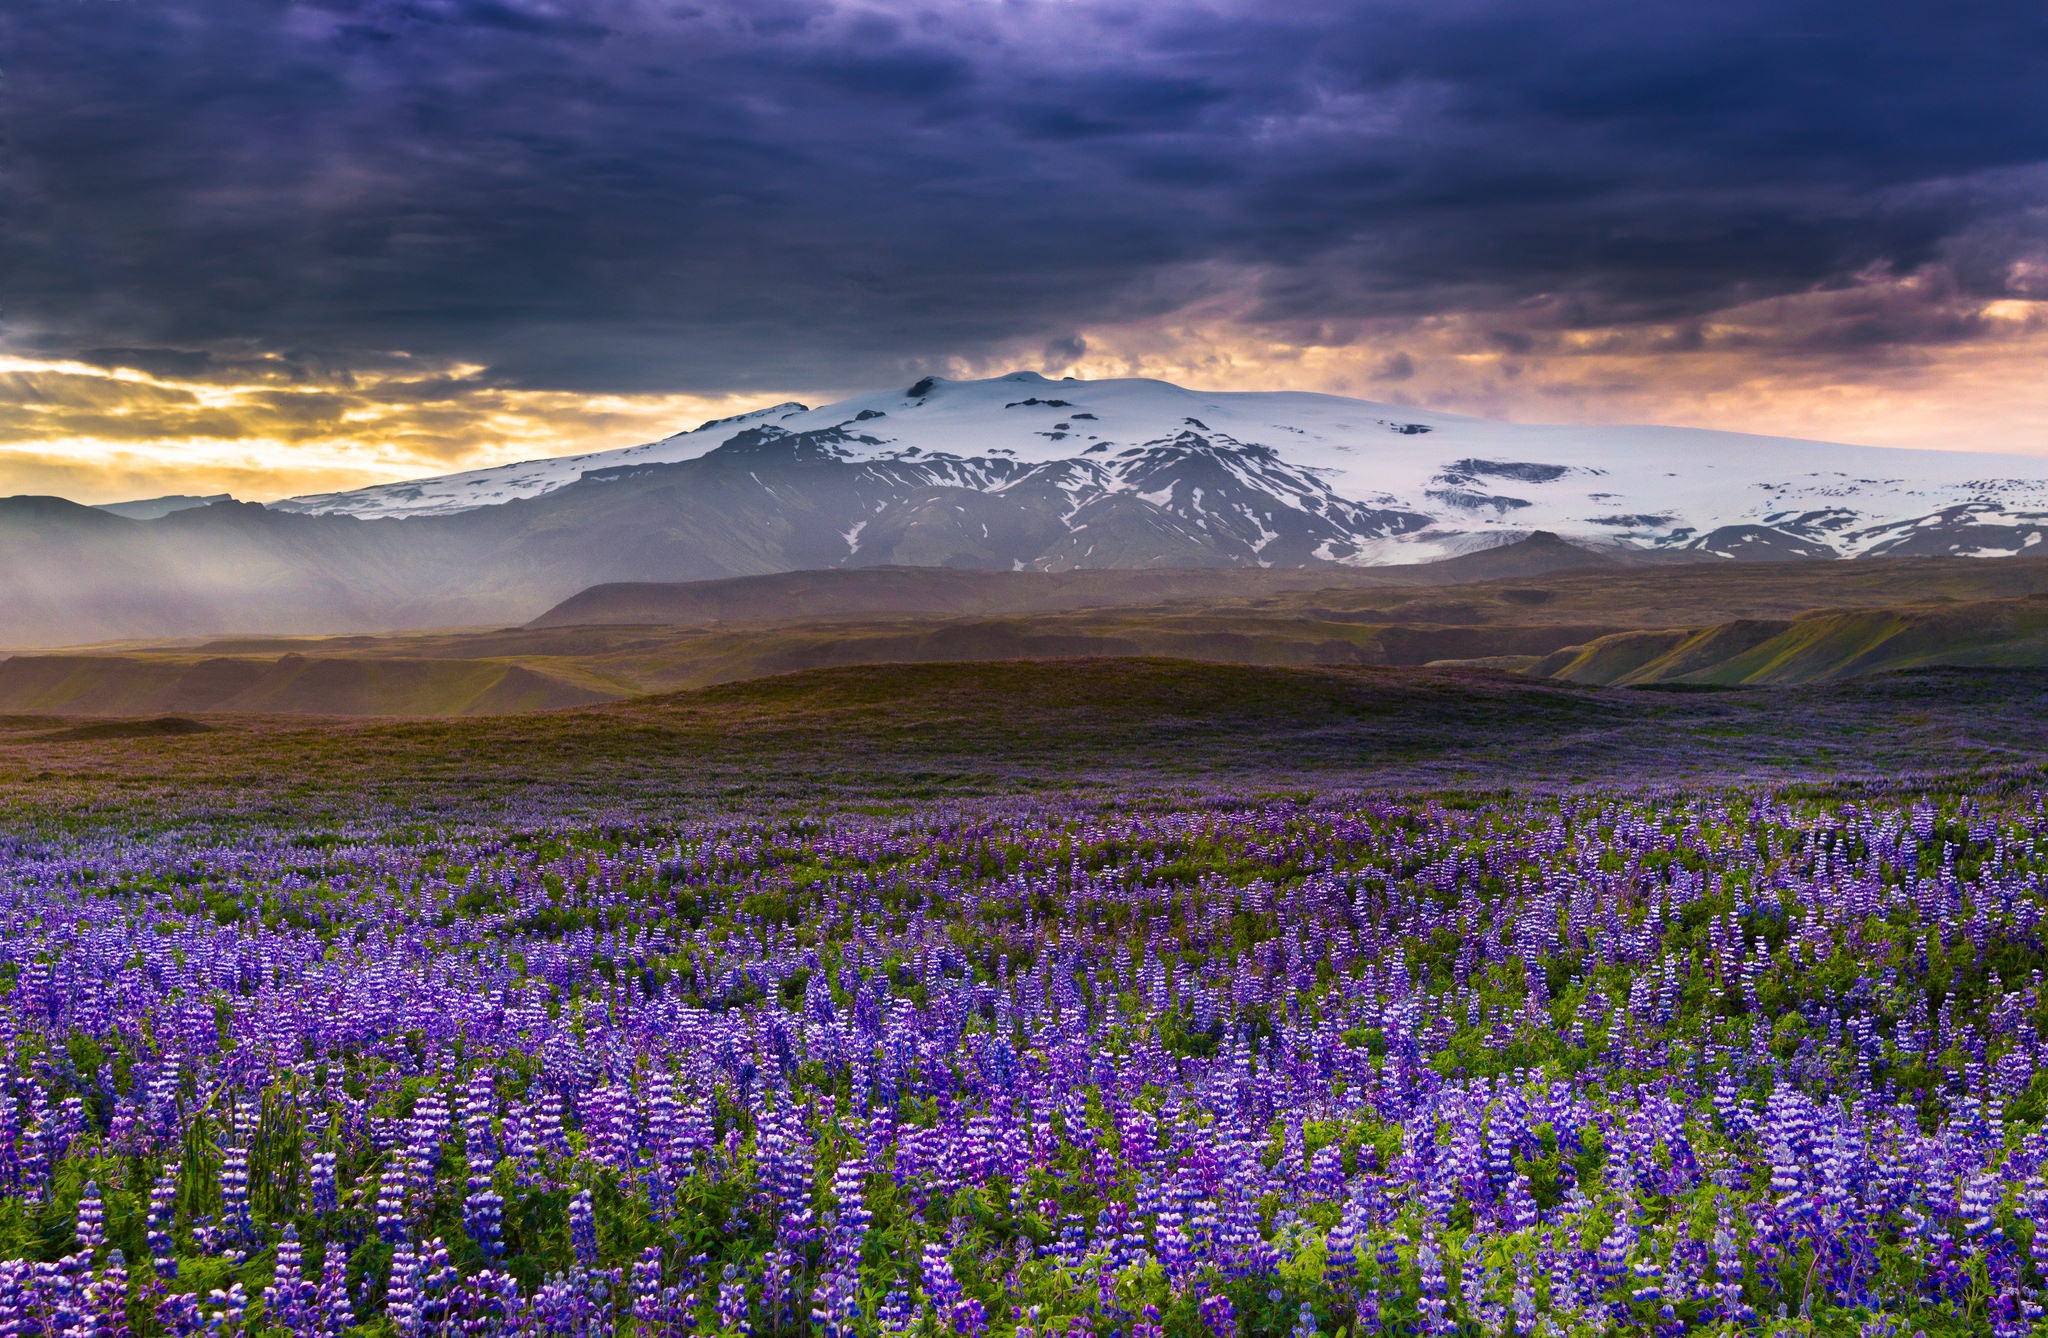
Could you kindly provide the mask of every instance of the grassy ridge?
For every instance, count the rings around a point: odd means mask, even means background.
[[[295,712],[368,715],[469,715],[542,710],[609,700],[626,694],[569,664],[534,667],[506,661],[391,657],[342,657],[287,654],[280,657],[141,655],[18,656],[0,662],[0,709],[28,712],[123,714],[174,711]]]
[[[1771,686],[1832,681],[1872,673],[1932,666],[2036,666],[2048,664],[2048,600],[2033,596],[2025,599],[1818,612],[1787,621],[1746,619],[1708,628],[1621,633],[1558,651],[1528,668],[1528,674],[1577,683],[1607,685],[1688,684],[1731,687]]]

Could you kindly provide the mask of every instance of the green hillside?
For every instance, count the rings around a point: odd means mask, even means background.
[[[2048,594],[2048,561],[1933,559],[1542,569],[1578,551],[1534,540],[1477,556],[1459,570],[1485,579],[1416,584],[1417,572],[1194,571],[1002,573],[891,569],[802,573],[697,583],[596,588],[535,624],[493,630],[309,637],[244,636],[181,647],[122,647],[22,656],[0,663],[0,711],[119,713],[231,711],[372,715],[454,715],[546,709],[841,666],[1136,656],[1264,666],[1414,666],[1447,662],[1596,686],[1780,686],[1918,665],[2026,665],[2048,663],[2039,634]]]
[[[1788,621],[1744,619],[1705,628],[1619,633],[1557,651],[1526,669],[1528,675],[1591,685],[1618,686],[1685,684],[1729,687],[1762,687],[1824,682],[1888,671],[1935,666],[2010,667],[2048,666],[2048,598],[2031,598],[1814,612]]]

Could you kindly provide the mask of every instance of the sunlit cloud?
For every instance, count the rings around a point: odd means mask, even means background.
[[[228,364],[206,378],[157,375],[131,367],[0,356],[0,493],[50,492],[90,503],[185,491],[202,495],[225,491],[247,500],[263,500],[643,441],[751,406],[758,396],[593,395],[494,385],[480,366],[262,376],[264,360]]]
[[[986,358],[948,360],[947,371],[964,376],[995,374],[1011,365],[1043,365],[1048,372],[1081,377],[1148,376],[1220,390],[1303,389],[1524,422],[1657,423],[1899,447],[2048,455],[2048,398],[2039,391],[2040,368],[2048,365],[2048,298],[1971,298],[1930,273],[1736,306],[1695,321],[1574,327],[1562,302],[1537,298],[1516,309],[1339,322],[1260,322],[1254,284],[1158,320],[1080,329],[1037,348],[1022,343]]]

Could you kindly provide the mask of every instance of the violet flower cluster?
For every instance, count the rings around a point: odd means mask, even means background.
[[[2048,816],[2037,790],[1956,790],[1261,800],[1192,795],[922,803],[885,812],[553,826],[453,822],[390,832],[182,828],[0,843],[0,1334],[66,1338],[698,1334],[1124,1338],[1285,1334],[2041,1333],[2048,1314],[2048,1078],[2042,932],[2048,901]]]

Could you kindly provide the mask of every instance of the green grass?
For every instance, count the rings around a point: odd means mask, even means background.
[[[2030,598],[1814,612],[1788,621],[1744,619],[1693,631],[1630,632],[1608,636],[1552,654],[1527,672],[1574,682],[1614,685],[1672,683],[1729,686],[1777,686],[1823,682],[1882,672],[1935,666],[2016,667],[2048,665],[2048,601]]]

